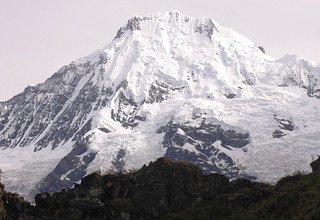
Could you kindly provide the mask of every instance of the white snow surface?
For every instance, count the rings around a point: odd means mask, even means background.
[[[90,80],[101,88],[112,87],[115,92],[105,107],[90,113],[93,118],[92,129],[85,135],[90,137],[90,151],[97,152],[96,159],[88,166],[87,173],[99,170],[108,172],[114,169],[112,162],[121,148],[126,150],[125,165],[126,170],[138,169],[144,164],[164,155],[166,150],[162,144],[164,134],[156,132],[161,126],[165,126],[172,119],[181,123],[198,123],[191,119],[193,112],[203,113],[218,120],[221,125],[231,125],[250,133],[251,143],[245,146],[246,152],[236,149],[228,150],[215,143],[216,147],[225,151],[247,173],[255,176],[262,181],[272,182],[297,170],[310,171],[309,165],[312,155],[320,154],[320,137],[319,133],[320,113],[320,99],[306,95],[311,82],[318,89],[320,77],[320,66],[299,56],[287,55],[279,60],[265,54],[250,40],[234,31],[221,26],[214,20],[207,18],[193,18],[176,11],[162,13],[156,13],[142,17],[138,16],[129,20],[128,24],[122,28],[122,32],[110,44],[88,56],[74,61],[75,65],[98,62],[101,53],[107,56],[107,61],[91,72],[84,80]],[[3,172],[2,179],[8,190],[19,192],[23,195],[28,195],[39,180],[46,176],[71,149],[73,143],[68,142],[53,150],[49,147],[37,152],[33,152],[34,144],[21,148],[6,149],[0,152],[0,168]],[[134,128],[124,126],[111,118],[111,111],[117,111],[120,91],[116,89],[126,79],[127,87],[121,90],[125,96],[139,103],[138,110],[128,106],[123,110],[124,117],[130,113],[146,117],[146,121],[142,121]],[[151,103],[144,102],[149,96],[150,87],[156,82],[162,83],[174,88],[164,101]],[[279,128],[278,122],[274,119],[274,115],[292,120],[295,127],[293,131],[285,131],[286,136],[279,138],[273,138],[272,133]],[[188,144],[182,147],[189,151],[197,151],[192,145]],[[110,133],[101,132],[100,127],[108,128]],[[236,95],[231,100],[225,97],[231,93]],[[129,29],[130,22],[136,25]],[[102,76],[100,70],[105,69]]]

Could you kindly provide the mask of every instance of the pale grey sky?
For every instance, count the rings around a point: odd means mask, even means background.
[[[0,0],[0,101],[9,99],[14,95],[23,91],[24,87],[42,82],[60,68],[75,59],[86,55],[106,45],[112,40],[118,29],[126,23],[128,19],[135,15],[143,15],[155,12],[169,11],[173,9],[178,10],[185,14],[195,17],[211,17],[223,26],[232,28],[246,36],[258,45],[264,46],[268,54],[278,58],[288,53],[298,54],[320,63],[320,0],[198,0],[194,1],[182,0],[86,0]]]

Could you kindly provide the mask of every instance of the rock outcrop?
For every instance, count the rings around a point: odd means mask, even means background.
[[[28,202],[25,202],[23,198],[17,194],[15,193],[6,192],[4,189],[4,185],[0,182],[0,220],[5,219],[15,220],[16,219],[27,219],[28,217],[28,212],[31,206]]]
[[[181,161],[174,162],[164,158],[160,158],[156,162],[152,162],[147,166],[143,166],[139,171],[127,174],[121,173],[102,176],[96,172],[83,178],[80,184],[71,189],[52,194],[46,193],[38,194],[35,198],[36,206],[36,210],[42,213],[47,213],[50,217],[60,218],[81,219],[85,218],[108,219],[118,218],[129,219],[156,219],[165,215],[170,212],[178,212],[190,210],[195,207],[206,198],[209,198],[222,193],[227,192],[229,181],[226,177],[218,174],[212,174],[205,177],[199,168],[189,162]]]
[[[218,219],[290,219],[294,217],[298,219],[319,219],[320,213],[319,203],[320,199],[320,191],[318,187],[320,180],[319,171],[305,175],[300,173],[282,178],[275,186],[251,181],[246,179],[240,179],[230,182],[228,178],[220,174],[214,174],[204,175],[198,167],[191,163],[184,161],[173,161],[160,157],[157,161],[153,162],[137,171],[129,173],[119,173],[102,175],[98,172],[92,173],[81,180],[80,184],[76,184],[73,189],[66,189],[56,193],[39,193],[35,198],[36,205],[32,206],[16,194],[4,192],[4,186],[0,184],[0,219],[24,219],[28,220],[53,219],[122,219],[129,220],[168,219],[211,219],[213,216]],[[311,164],[313,169],[315,163],[319,164],[319,159]]]
[[[0,219],[4,219],[6,216],[6,211],[4,206],[3,199],[2,199],[4,191],[4,188],[3,184],[0,183]]]
[[[319,172],[320,170],[320,156],[318,156],[318,159],[313,161],[310,165],[312,169],[313,172]]]
[[[72,186],[88,174],[98,169],[105,173],[111,170],[117,172],[135,170],[160,157],[167,157],[173,160],[187,160],[193,162],[206,173],[220,173],[232,180],[243,177],[271,182],[275,182],[285,174],[297,170],[308,171],[307,162],[312,154],[320,154],[320,148],[315,148],[319,141],[320,105],[320,65],[299,56],[288,55],[280,59],[276,59],[264,53],[264,49],[235,31],[222,26],[211,18],[193,18],[177,11],[170,11],[133,17],[120,29],[116,37],[104,47],[61,68],[43,83],[27,87],[23,92],[0,104],[0,167],[4,170],[3,181],[7,190],[17,192],[29,199],[39,192],[56,192]]]

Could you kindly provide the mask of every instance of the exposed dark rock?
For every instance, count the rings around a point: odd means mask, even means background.
[[[131,97],[129,96],[128,98],[125,94],[125,91],[127,86],[127,82],[125,79],[120,85],[118,89],[120,90],[115,101],[115,107],[112,109],[111,113],[111,117],[113,120],[118,121],[122,124],[122,126],[127,128],[129,127],[133,127],[137,126],[137,124],[134,119],[134,115],[135,115],[138,109],[139,104]]]
[[[109,132],[111,131],[106,128],[101,127],[100,129],[99,127],[99,130],[105,133],[111,133]]]
[[[140,121],[146,121],[146,117],[137,115],[133,118]]]
[[[58,191],[64,188],[68,188],[72,186],[76,182],[80,181],[86,174],[86,169],[91,162],[92,162],[95,157],[96,153],[90,152],[86,155],[82,157],[79,156],[82,155],[88,150],[88,144],[89,144],[87,139],[84,139],[77,142],[71,152],[62,159],[51,173],[38,183],[37,188],[38,192],[53,192]]]
[[[212,39],[212,37],[214,30],[218,30],[217,29],[212,20],[211,19],[207,21],[209,22],[205,24],[202,24],[196,27],[195,30],[196,33],[200,33],[201,34],[206,33],[207,37],[210,39]]]
[[[258,47],[265,55],[265,50],[262,46],[258,46]]]
[[[0,144],[1,148],[16,147],[24,147],[37,140],[35,150],[38,151],[46,147],[50,144],[55,148],[69,140],[77,141],[87,131],[91,128],[91,120],[87,117],[92,110],[98,110],[105,106],[109,97],[113,92],[111,88],[99,88],[92,80],[96,74],[103,74],[103,68],[101,64],[105,63],[107,59],[105,55],[101,53],[99,61],[94,64],[87,63],[75,65],[74,62],[62,68],[42,84],[27,87],[24,92],[7,101],[0,104]],[[15,119],[9,124],[9,118],[14,116]],[[88,81],[84,81],[85,77]],[[72,102],[69,101],[72,97]]]
[[[123,34],[128,30],[126,28],[122,27],[117,31],[117,33],[114,39],[121,38],[119,37],[123,36]]]
[[[229,99],[234,99],[232,98],[236,97],[236,94],[230,93],[225,96]]]
[[[278,129],[274,131],[272,135],[274,139],[275,138],[280,138],[286,135],[285,133],[280,130],[279,131]]]
[[[313,172],[319,172],[320,170],[320,158],[318,155],[318,159],[314,161],[310,164],[311,167]]]
[[[287,119],[281,118],[280,118],[276,115],[275,114],[274,119],[278,121],[279,125],[279,129],[280,128],[283,130],[292,131],[294,130],[294,126],[292,121]]]
[[[26,219],[28,215],[27,216],[27,212],[30,208],[32,206],[28,203],[24,201],[24,199],[17,194],[15,193],[6,192],[4,189],[4,185],[0,182],[0,219],[3,220],[8,219],[12,220],[19,219]]]
[[[169,85],[157,82],[154,83],[156,84],[152,84],[149,91],[149,96],[147,100],[146,99],[146,103],[155,103],[164,101],[168,96],[170,89],[169,90]]]
[[[137,30],[141,30],[141,28],[140,24],[141,18],[137,17],[134,17],[130,19],[129,20],[127,24],[127,29],[132,30],[130,31]]]
[[[184,89],[184,87],[174,87],[174,86],[167,83],[162,82],[158,81],[156,81],[150,86],[149,95],[144,102],[149,103],[156,103],[161,102],[169,98],[170,98],[170,94],[174,91],[180,91]]]
[[[4,219],[6,216],[6,212],[2,197],[3,197],[4,191],[4,186],[1,182],[0,184],[0,219]]]
[[[97,184],[101,179],[101,173],[102,172],[99,171],[95,172],[84,177],[81,181],[81,185],[89,187]]]
[[[307,95],[310,97],[314,97],[318,98],[319,94],[319,92],[315,92],[319,89],[319,80],[315,77],[312,75],[308,75],[308,79],[309,83],[307,86]]]
[[[247,133],[241,133],[231,129],[227,130],[223,129],[220,124],[214,124],[204,121],[200,125],[194,127],[170,121],[167,125],[161,128],[156,132],[161,133],[165,133],[163,142],[163,146],[167,148],[165,157],[175,160],[187,160],[192,162],[199,166],[203,171],[204,173],[208,174],[214,172],[220,173],[226,175],[231,179],[235,178],[240,174],[240,170],[232,159],[225,153],[214,147],[214,142],[221,141],[221,146],[229,150],[233,148],[242,148],[250,142],[250,135]],[[185,148],[185,146],[191,146],[191,148]]]
[[[115,39],[119,38],[128,30],[132,31],[137,30],[141,30],[141,28],[140,24],[141,18],[137,17],[133,17],[132,19],[128,20],[127,25],[125,27],[121,27],[118,31],[115,37]]]
[[[319,170],[320,158],[310,164],[315,173],[305,175],[300,173],[282,178],[275,186],[250,181],[246,179],[239,179],[230,182],[227,178],[219,174],[203,175],[200,169],[191,163],[184,161],[171,161],[165,158],[160,158],[135,172],[126,174],[118,173],[101,176],[98,172],[89,175],[82,179],[81,184],[76,184],[74,188],[55,193],[42,193],[35,196],[36,205],[32,206],[16,194],[5,192],[2,184],[0,182],[0,219],[22,219],[26,220],[51,219],[129,219],[133,220],[170,219],[210,219],[214,218],[221,219],[318,219],[320,211],[319,205],[320,193],[318,189],[320,182]]]
[[[251,79],[247,79],[243,81],[244,84],[249,85],[254,85],[254,83]]]
[[[164,158],[161,158],[156,161],[149,164],[149,166],[144,166],[138,171],[134,173],[124,174],[118,174],[102,176],[98,173],[91,174],[82,179],[81,184],[72,189],[62,191],[58,193],[51,194],[47,193],[38,194],[35,199],[36,204],[35,211],[44,214],[46,218],[50,219],[59,217],[70,216],[67,210],[74,210],[78,218],[84,218],[89,216],[94,219],[157,219],[165,215],[169,212],[178,212],[194,208],[206,198],[213,198],[226,192],[230,189],[228,179],[218,174],[214,174],[207,176],[203,176],[201,170],[191,163],[184,161],[178,161],[174,162]]]
[[[116,157],[112,162],[112,163],[114,166],[116,170],[121,172],[124,171],[125,163],[124,158],[126,154],[126,151],[124,149],[120,149]]]
[[[277,129],[272,133],[273,138],[280,138],[287,135],[284,131],[293,131],[294,129],[294,125],[292,120],[281,118],[276,115],[274,115],[274,119],[279,123],[279,128],[281,129]]]

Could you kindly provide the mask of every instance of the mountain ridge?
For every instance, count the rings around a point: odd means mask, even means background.
[[[320,96],[320,67],[301,57],[289,55],[277,60],[265,54],[254,43],[234,31],[223,27],[213,20],[206,18],[192,18],[175,11],[132,18],[119,30],[114,40],[104,48],[63,67],[42,84],[26,88],[24,92],[5,102],[0,103],[0,146],[2,150],[0,167],[3,171],[5,185],[11,190],[27,195],[32,191],[58,190],[62,187],[69,187],[89,173],[100,169],[104,173],[114,170],[129,170],[141,167],[144,163],[162,156],[174,159],[184,159],[192,161],[208,173],[215,172],[221,173],[232,179],[245,176],[250,179],[273,181],[298,169],[309,170],[305,162],[310,160],[312,155],[319,154],[317,129],[320,116],[317,110]],[[17,188],[14,183],[21,176],[26,184]]]
[[[35,204],[31,205],[18,195],[4,191],[4,186],[0,182],[0,219],[7,219],[82,219],[209,219],[213,216],[220,219],[287,219],[295,218],[318,219],[320,211],[318,204],[320,196],[318,188],[320,180],[320,159],[311,162],[312,173],[304,174],[298,172],[293,175],[281,178],[275,185],[257,182],[252,182],[246,179],[239,179],[232,181],[220,174],[214,174],[204,175],[198,167],[187,161],[172,161],[165,158],[160,158],[135,171],[127,173],[115,173],[104,175],[97,172],[88,175],[72,188],[62,190],[55,193],[40,193],[35,196]]]

